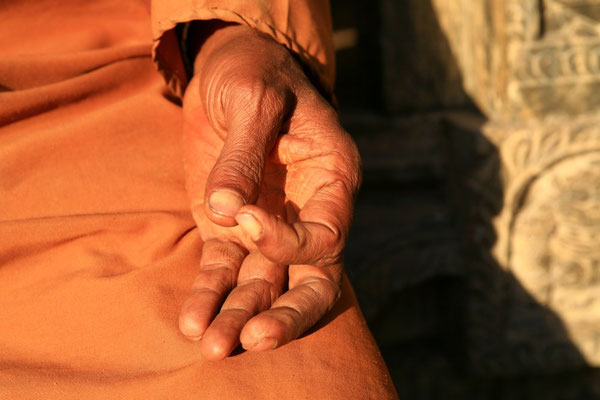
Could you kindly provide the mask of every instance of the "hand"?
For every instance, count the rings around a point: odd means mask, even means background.
[[[340,125],[336,113],[311,84],[288,51],[271,39],[243,26],[236,25],[218,29],[203,45],[195,64],[195,76],[189,84],[183,103],[184,115],[184,146],[187,188],[194,218],[205,243],[199,272],[189,297],[182,308],[179,322],[181,333],[194,340],[201,339],[200,350],[206,359],[217,360],[226,357],[239,343],[250,352],[272,349],[292,341],[316,323],[334,304],[339,297],[342,272],[342,253],[351,221],[354,198],[360,182],[359,154],[353,141]]]

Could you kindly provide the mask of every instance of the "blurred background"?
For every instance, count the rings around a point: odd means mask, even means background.
[[[367,320],[383,354],[402,399],[600,399],[600,187],[600,32],[600,0],[331,0],[337,60],[337,94],[342,121],[359,145],[364,161],[364,183],[357,203],[355,223],[346,251],[346,267]]]

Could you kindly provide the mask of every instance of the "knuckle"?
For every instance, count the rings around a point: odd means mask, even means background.
[[[270,300],[269,305],[277,299],[281,293],[281,291],[276,284],[267,280],[263,278],[253,278],[237,283],[246,286],[251,285],[252,289],[258,295],[263,299]]]
[[[291,327],[298,327],[300,321],[307,321],[308,317],[308,313],[306,309],[303,305],[294,304],[294,305],[289,304],[287,305],[280,305],[272,310],[277,310],[277,314],[273,314],[274,319],[280,323],[282,329],[288,329]],[[295,337],[299,336],[302,332],[297,331],[292,333],[292,336]]]
[[[321,258],[316,262],[313,264],[317,267],[322,268],[327,268],[332,266],[339,265],[343,263],[343,258],[342,251],[337,251],[337,250]]]
[[[327,150],[323,155],[323,166],[329,173],[329,181],[338,181],[343,182],[345,186],[352,195],[355,195],[362,181],[362,162],[359,150],[355,143],[348,133],[341,131],[332,137],[326,139],[324,146]]]
[[[362,181],[362,161],[359,150],[353,139],[348,134],[344,132],[344,139],[339,148],[340,149],[336,154],[336,164],[338,168],[348,185],[349,190],[353,195],[358,189]]]
[[[343,257],[343,252],[347,236],[347,230],[341,228],[341,225],[334,223],[326,223],[325,225],[328,231],[326,235],[323,235],[322,241],[320,243],[320,250],[314,253],[321,255],[315,263],[316,266],[321,267],[326,267],[341,264]]]
[[[241,316],[241,319],[247,320],[254,314],[244,306],[227,306],[222,309],[220,313],[222,314],[224,313],[228,313],[237,314]]]
[[[202,251],[202,257],[201,264],[203,269],[209,270],[221,267],[237,270],[237,269],[245,257],[247,252],[239,245],[233,242],[224,242],[216,240],[209,240],[204,245]]]
[[[227,81],[225,93],[228,95],[229,99],[238,104],[242,104],[246,105],[253,102],[257,95],[264,90],[265,82],[258,74],[249,74],[243,75],[239,74]]]
[[[332,305],[338,298],[341,291],[340,283],[335,280],[328,279],[317,277],[315,277],[313,281],[308,283],[307,286],[313,289],[313,290],[319,298],[324,298],[327,304]]]
[[[267,309],[275,299],[273,296],[271,284],[261,279],[254,279],[238,285],[235,291],[236,295],[227,300],[224,308],[240,308],[253,310],[254,313]]]
[[[228,266],[220,266],[209,269],[202,270],[197,276],[192,287],[192,290],[197,291],[210,291],[218,294],[222,294],[231,290],[235,282],[234,271]]]
[[[257,76],[252,74],[236,80],[230,85],[229,92],[229,97],[232,101],[231,105],[239,105],[243,108],[234,107],[236,112],[244,110],[251,116],[263,114],[268,116],[275,115],[282,112],[286,105],[287,96],[289,91],[285,85],[278,82],[276,77],[264,76]]]
[[[227,123],[250,127],[264,127],[267,131],[276,124],[280,124],[284,117],[293,97],[293,93],[287,84],[277,74],[255,73],[239,77],[230,81],[224,93],[224,102],[226,111]]]
[[[294,231],[296,235],[295,240],[296,240],[295,247],[299,249],[303,249],[306,248],[309,242],[309,237],[310,235],[308,231],[304,229],[300,229],[301,227],[300,223],[295,223],[296,227]],[[286,248],[279,248],[280,251],[285,254],[288,252]]]
[[[281,113],[284,109],[286,105],[286,101],[289,91],[286,87],[287,86],[276,83],[265,83],[261,88],[261,92],[259,95],[260,105],[267,108],[270,113]]]
[[[326,236],[325,245],[328,249],[332,249],[334,253],[339,252],[339,249],[343,247],[345,240],[345,234],[340,227],[336,224],[330,224],[326,225],[330,233]]]

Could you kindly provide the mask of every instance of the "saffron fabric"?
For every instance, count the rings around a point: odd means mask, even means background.
[[[6,0],[0,3],[0,226],[0,399],[382,399],[397,398],[389,375],[359,309],[348,281],[344,280],[343,295],[329,315],[302,338],[274,351],[259,353],[239,352],[220,362],[208,362],[199,355],[197,344],[182,337],[177,326],[178,313],[198,269],[203,244],[192,219],[185,191],[181,149],[182,115],[178,97],[186,87],[177,42],[172,35],[175,24],[195,19],[228,19],[266,31],[293,51],[313,69],[326,89],[333,87],[333,68],[328,21],[327,3],[314,1],[156,1],[152,6],[152,21],[145,2],[118,0]]]

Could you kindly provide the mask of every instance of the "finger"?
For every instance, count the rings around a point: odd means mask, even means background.
[[[287,269],[268,260],[259,252],[255,252],[248,255],[241,266],[237,286],[228,296],[219,313],[204,333],[200,346],[202,355],[209,360],[219,360],[227,357],[239,343],[240,334],[246,322],[255,315],[270,308],[273,303],[282,292],[287,278]]]
[[[209,240],[203,246],[200,271],[194,282],[191,293],[183,305],[179,317],[179,328],[184,335],[193,340],[199,340],[214,317],[226,296],[236,284],[239,269],[247,252],[233,242],[223,242],[215,240]]]
[[[230,84],[231,89],[225,92],[224,109],[224,122],[223,127],[226,131],[225,141],[219,157],[210,173],[206,183],[205,198],[206,212],[209,219],[222,226],[236,226],[234,216],[243,205],[254,203],[258,196],[262,179],[265,161],[272,148],[292,102],[292,95],[289,90],[251,81],[250,83]]]
[[[308,264],[318,266],[326,266],[340,263],[341,255],[351,222],[353,203],[353,195],[341,181],[335,181],[319,189],[309,200],[299,214],[298,222],[290,224],[257,206],[244,206],[236,216],[237,222],[246,232],[265,256],[272,261],[282,264]]]
[[[198,95],[199,90],[199,79],[197,75],[190,82],[183,101],[183,114],[184,118],[183,135],[183,155],[186,190],[190,199],[191,210],[197,225],[202,226],[206,221],[205,204],[204,204],[206,180],[215,161],[223,146],[223,140],[213,128],[206,115],[201,99]]]
[[[323,269],[309,266],[290,266],[290,276],[294,273],[294,269],[303,269],[306,276],[282,296],[278,298],[270,309],[256,316],[248,321],[241,332],[240,341],[245,349],[253,351],[262,351],[277,348],[297,338],[314,325],[331,309],[339,297],[340,293],[341,265],[339,264],[329,269],[324,275]]]

